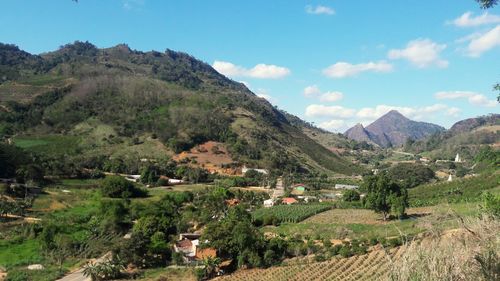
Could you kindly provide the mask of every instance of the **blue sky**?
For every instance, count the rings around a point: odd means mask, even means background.
[[[500,81],[500,6],[485,12],[472,0],[420,0],[406,1],[384,0],[263,1],[223,0],[174,1],[132,0],[81,0],[77,3],[69,0],[36,1],[20,0],[2,0],[0,4],[0,42],[15,44],[32,53],[40,53],[57,49],[61,45],[78,40],[91,42],[99,47],[108,47],[123,43],[142,51],[171,49],[186,52],[212,65],[221,72],[237,81],[244,81],[251,90],[283,109],[317,125],[332,131],[342,131],[358,122],[367,124],[391,109],[397,109],[412,119],[432,122],[448,127],[458,120],[499,111],[491,85]]]

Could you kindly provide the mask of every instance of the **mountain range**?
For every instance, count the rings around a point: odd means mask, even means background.
[[[361,173],[363,169],[335,153],[330,147],[315,140],[313,136],[327,134],[332,146],[336,142],[349,143],[347,138],[321,130],[291,115],[277,109],[266,100],[255,95],[247,87],[220,74],[209,65],[187,54],[170,50],[144,52],[133,50],[123,44],[101,50],[89,42],[76,42],[61,47],[56,51],[35,55],[25,52],[14,45],[0,44],[0,136],[29,149],[45,152],[51,157],[60,157],[86,168],[101,168],[137,172],[137,164],[142,159],[171,159],[180,153],[198,149],[207,142],[221,146],[216,153],[227,152],[230,162],[223,165],[234,167],[243,166],[264,168],[274,171],[305,172],[317,172],[352,175]],[[184,159],[192,165],[203,166],[195,159]]]
[[[440,132],[446,130],[441,126],[429,123],[413,121],[404,116],[396,110],[392,110],[381,117],[369,125],[365,128],[362,124],[358,124],[346,131],[344,135],[351,139],[358,141],[362,141],[376,144],[381,147],[394,147],[401,146],[406,143],[407,140],[419,140]]]

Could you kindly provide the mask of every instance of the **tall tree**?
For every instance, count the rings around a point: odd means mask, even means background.
[[[390,177],[385,172],[375,176],[368,176],[364,182],[364,187],[367,191],[366,200],[366,206],[374,211],[383,215],[383,219],[386,220],[389,214],[392,213],[400,217],[404,216],[406,208],[408,205],[408,194],[406,188],[392,181]]]

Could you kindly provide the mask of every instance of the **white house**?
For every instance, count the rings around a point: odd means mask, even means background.
[[[274,202],[275,203],[273,199],[267,199],[269,200],[264,200],[263,204],[265,208],[266,207],[270,207],[274,206]]]
[[[269,172],[265,169],[248,168],[245,166],[243,166],[242,169],[242,174],[245,174],[247,171],[254,170],[259,173],[267,175],[268,173]]]
[[[459,163],[463,162],[462,161],[462,160],[459,155],[458,152],[455,158],[454,162]]]
[[[352,190],[357,189],[360,187],[356,185],[350,185],[340,184],[336,184],[335,187],[335,189],[343,189]]]

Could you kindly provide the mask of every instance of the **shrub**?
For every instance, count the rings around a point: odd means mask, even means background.
[[[115,198],[123,198],[144,197],[147,195],[147,192],[143,190],[138,188],[131,182],[122,177],[118,176],[109,176],[102,180],[101,186],[101,190],[104,196]]]
[[[343,200],[349,202],[355,201],[359,201],[360,199],[360,193],[354,190],[347,190],[343,193],[342,198]]]
[[[492,194],[488,192],[483,194],[482,199],[483,199],[483,203],[481,206],[481,210],[488,215],[489,215],[496,218],[500,218],[500,196]]]
[[[342,245],[340,249],[339,250],[338,254],[339,254],[344,258],[346,258],[352,256],[352,254],[351,249],[349,245]]]

